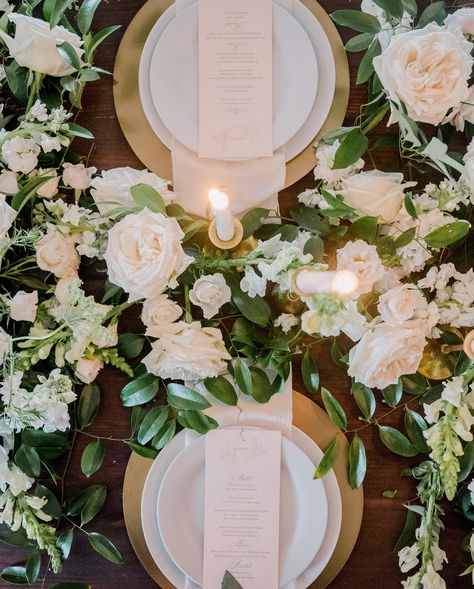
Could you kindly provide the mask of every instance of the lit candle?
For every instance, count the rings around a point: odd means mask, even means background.
[[[214,218],[216,226],[217,237],[221,240],[225,242],[232,240],[235,234],[234,221],[229,204],[229,197],[224,193],[216,189],[212,189],[209,193],[209,198],[212,209],[212,214]]]
[[[295,280],[295,285],[298,291],[304,296],[309,296],[317,294],[328,294],[333,293],[339,296],[344,297],[353,293],[358,288],[358,277],[352,272],[347,270],[335,271],[320,271],[315,269],[303,268],[296,273]]]

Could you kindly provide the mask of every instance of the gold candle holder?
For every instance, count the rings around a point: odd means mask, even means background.
[[[241,223],[238,219],[234,218],[233,220],[234,230],[234,235],[232,239],[228,241],[224,241],[219,238],[217,234],[217,229],[215,220],[212,220],[209,226],[208,235],[209,235],[209,239],[214,246],[220,249],[226,250],[233,249],[241,243],[243,236],[243,227]]]
[[[474,330],[472,330],[465,336],[463,344],[456,345],[452,345],[442,344],[441,350],[443,354],[447,354],[458,351],[462,351],[472,360],[474,360]]]

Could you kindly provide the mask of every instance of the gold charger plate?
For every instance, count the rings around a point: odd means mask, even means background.
[[[126,30],[117,53],[114,70],[114,99],[117,116],[123,132],[129,144],[136,155],[148,169],[167,179],[172,179],[172,169],[171,154],[167,147],[160,141],[148,123],[140,101],[138,77],[141,54],[146,40],[155,23],[167,8],[172,5],[173,0],[149,0],[137,13]],[[316,163],[313,145],[324,133],[342,124],[347,109],[350,83],[348,62],[342,41],[335,26],[326,12],[315,0],[301,0],[314,15],[323,27],[331,45],[336,67],[336,86],[332,107],[323,126],[313,141],[298,155],[286,164],[286,179],[285,188],[292,185],[312,170]]]
[[[347,479],[348,441],[338,428],[334,426],[325,412],[308,398],[294,391],[293,396],[293,424],[305,433],[323,449],[339,433],[340,451],[334,469],[341,495],[342,505],[342,524],[338,543],[331,559],[322,573],[309,589],[322,589],[328,586],[342,569],[354,548],[361,526],[363,510],[363,489],[352,490]],[[129,537],[134,550],[145,569],[162,589],[176,589],[158,568],[147,547],[141,526],[141,497],[146,478],[153,462],[135,454],[131,455],[124,478],[123,501],[124,518]]]

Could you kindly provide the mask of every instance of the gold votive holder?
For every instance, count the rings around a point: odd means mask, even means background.
[[[238,219],[234,218],[233,220],[234,230],[234,235],[232,239],[228,241],[224,241],[219,238],[217,234],[217,229],[215,220],[212,220],[209,226],[208,235],[209,233],[209,239],[214,246],[220,249],[227,250],[232,249],[239,245],[242,240],[244,232],[243,227],[241,223]]]

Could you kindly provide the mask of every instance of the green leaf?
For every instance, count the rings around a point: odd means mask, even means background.
[[[73,497],[69,506],[68,515],[81,515],[81,525],[84,525],[90,522],[95,517],[102,507],[107,497],[107,490],[105,486],[106,485],[96,484],[83,489]]]
[[[309,239],[305,244],[303,254],[311,254],[313,258],[313,261],[319,263],[323,262],[324,256],[324,243],[320,236],[314,236]]]
[[[404,10],[413,17],[416,17],[418,10],[418,8],[416,0],[401,0]]]
[[[62,18],[66,10],[68,10],[73,4],[74,0],[55,0],[51,10],[50,15],[48,19],[51,30],[57,25],[58,25]]]
[[[215,378],[208,378],[204,380],[204,385],[211,394],[220,401],[228,405],[236,406],[237,404],[238,398],[235,390],[231,383],[223,376],[219,376]]]
[[[465,445],[464,450],[464,454],[459,457],[459,462],[460,470],[458,474],[458,483],[465,481],[472,471],[474,466],[474,443],[471,441]]]
[[[38,577],[40,572],[41,564],[41,552],[37,549],[30,553],[26,562],[25,568],[26,578],[30,585],[34,584]]]
[[[66,582],[61,582],[50,585],[48,589],[92,589],[91,585],[90,585],[86,583],[71,581],[64,581]]]
[[[105,450],[104,446],[99,439],[88,444],[84,450],[81,459],[81,470],[88,478],[100,469],[104,458]]]
[[[304,384],[308,392],[312,394],[316,394],[319,388],[320,380],[318,368],[314,360],[310,354],[307,349],[302,361],[301,368],[302,376]]]
[[[382,394],[383,398],[387,404],[391,407],[397,406],[400,401],[402,397],[403,391],[403,387],[402,382],[400,379],[397,384],[393,385],[389,385],[389,386],[382,390]]]
[[[68,134],[73,136],[91,140],[94,139],[94,135],[90,131],[76,123],[68,122]]]
[[[412,227],[405,231],[395,239],[395,247],[398,249],[403,247],[407,245],[412,242],[416,235],[416,231],[417,231],[416,227]]]
[[[345,136],[336,152],[332,169],[343,169],[348,167],[358,161],[360,157],[364,154],[368,146],[368,140],[367,138],[358,127],[353,129]]]
[[[79,58],[75,50],[71,44],[67,42],[64,42],[56,46],[58,51],[66,62],[74,68],[74,69],[79,70],[81,69],[81,63]]]
[[[121,25],[114,25],[108,27],[97,33],[87,45],[87,50],[86,54],[89,60],[92,54],[103,41],[112,34],[121,28]]]
[[[330,226],[327,220],[321,218],[316,209],[302,205],[294,209],[290,213],[292,218],[300,227],[309,231],[317,235],[326,235],[330,230]]]
[[[133,359],[139,356],[143,349],[146,340],[144,336],[138,334],[130,333],[123,333],[119,335],[117,348],[119,355],[127,359]]]
[[[419,373],[414,373],[416,374],[406,376],[402,376],[401,380],[402,382],[403,391],[411,395],[419,395],[424,393],[428,386],[428,383],[425,377]]]
[[[357,382],[352,383],[351,391],[361,412],[363,416],[366,420],[370,420],[374,414],[376,407],[376,402],[375,397],[371,389]]]
[[[29,70],[20,66],[13,60],[9,63],[5,63],[5,71],[6,79],[12,93],[17,101],[21,104],[26,105],[27,100],[28,78]]]
[[[137,437],[138,441],[141,445],[146,445],[159,431],[165,424],[169,417],[169,406],[158,406],[151,409],[146,415],[139,428]]]
[[[471,225],[466,221],[456,221],[436,229],[423,238],[428,246],[435,249],[446,247],[458,241],[467,235]]]
[[[132,409],[130,422],[131,424],[131,435],[134,436],[138,430],[147,412],[145,406],[136,406]]]
[[[412,199],[411,193],[406,193],[404,198],[404,202],[405,208],[409,215],[414,219],[418,219],[418,217],[415,206]]]
[[[151,374],[145,373],[127,384],[121,392],[120,396],[122,403],[125,407],[131,407],[144,404],[152,400],[157,395],[159,388],[159,382],[158,378]]]
[[[369,47],[372,42],[374,38],[374,34],[370,32],[362,33],[354,37],[347,42],[345,46],[346,51],[351,52],[356,52],[365,50]]]
[[[102,556],[106,559],[115,564],[119,565],[123,564],[123,559],[119,551],[109,538],[97,532],[93,532],[88,535],[89,541],[92,547]]]
[[[157,433],[152,440],[151,445],[156,450],[160,450],[166,446],[170,442],[174,436],[176,431],[176,419],[171,419],[163,425],[161,429]]]
[[[377,236],[378,222],[377,218],[373,217],[366,216],[358,219],[352,223],[349,227],[348,231],[348,235],[354,240],[358,239],[362,239],[368,243],[371,244],[375,243],[376,237]]]
[[[243,588],[240,584],[230,572],[226,570],[223,579],[221,586],[221,589],[243,589]]]
[[[348,479],[352,489],[356,489],[360,487],[364,480],[367,468],[367,464],[365,447],[363,441],[356,435],[355,435],[350,445],[349,452]]]
[[[262,297],[258,296],[252,298],[240,290],[240,286],[239,288],[233,289],[232,296],[233,301],[243,316],[253,323],[260,325],[267,325],[271,316],[271,310],[267,302]]]
[[[185,413],[185,418],[190,428],[196,431],[201,434],[205,434],[209,431],[218,427],[218,424],[216,420],[207,416],[200,411],[191,410],[187,410]]]
[[[343,355],[338,346],[336,339],[334,339],[330,350],[331,358],[335,365],[341,368],[346,371],[347,369],[347,364],[348,363],[343,360]]]
[[[446,16],[445,1],[439,1],[429,5],[422,13],[416,27],[420,29],[425,27],[428,23],[434,22],[440,25],[444,23]]]
[[[244,231],[243,235],[243,239],[247,239],[253,235],[263,224],[268,217],[270,212],[268,209],[262,208],[254,208],[249,211],[242,217],[241,221]]]
[[[357,84],[362,84],[366,82],[374,72],[374,66],[373,64],[374,58],[381,54],[382,50],[381,45],[378,39],[376,37],[361,60],[358,70],[357,77]],[[383,109],[381,115],[382,119],[385,113]],[[367,142],[368,145],[368,139]]]
[[[62,553],[64,561],[69,557],[71,550],[73,540],[74,536],[74,528],[69,528],[60,533],[57,539],[56,543]]]
[[[210,407],[211,405],[206,398],[197,392],[183,385],[175,383],[170,383],[167,388],[168,393],[167,396],[168,404],[177,409],[201,410]]]
[[[140,456],[151,460],[155,459],[158,454],[159,453],[155,450],[151,448],[139,445],[139,444],[134,443],[130,442],[129,446],[133,452]]]
[[[90,29],[95,12],[101,1],[102,0],[83,0],[82,4],[78,12],[77,17],[77,22],[79,29],[83,35],[86,35]]]
[[[419,453],[417,448],[411,443],[407,437],[397,430],[389,426],[379,426],[379,434],[382,441],[387,448],[392,452],[401,456],[408,457],[414,457]]]
[[[0,524],[0,543],[1,543],[14,548],[27,548],[35,546],[35,544],[27,538],[26,534],[23,529],[14,532],[4,524]]]
[[[15,584],[27,584],[28,582],[26,576],[26,570],[24,566],[10,566],[3,569],[0,573],[0,578],[8,583]]]
[[[35,449],[27,445],[23,444],[18,448],[15,454],[15,464],[26,474],[31,477],[35,478],[39,476],[41,469],[41,461],[39,456]]]
[[[322,400],[325,408],[331,420],[335,425],[341,429],[345,430],[347,426],[347,418],[343,408],[340,404],[330,392],[322,386],[321,390]]]
[[[91,384],[84,387],[78,402],[77,415],[78,422],[81,429],[84,429],[92,425],[97,415],[100,406],[101,396],[100,387],[96,384]]]
[[[401,549],[412,544],[415,537],[415,531],[417,527],[418,518],[416,513],[411,510],[407,510],[407,512],[405,524],[401,534],[393,550],[394,553],[398,553]]]
[[[237,384],[239,388],[244,394],[248,395],[252,395],[252,378],[249,367],[247,365],[241,358],[238,358],[236,362],[234,371]]]
[[[28,181],[13,197],[11,202],[11,206],[19,213],[24,207],[28,202],[31,199],[36,195],[37,191],[40,187],[51,179],[51,177],[45,176],[35,177]]]
[[[317,467],[313,476],[313,479],[319,479],[326,475],[331,469],[335,463],[338,455],[339,449],[338,445],[337,438],[334,438],[327,447],[321,460]]]
[[[364,32],[377,33],[381,27],[379,21],[374,16],[355,10],[338,10],[330,15],[331,17],[337,24],[351,28],[357,31]]]
[[[401,0],[373,0],[375,4],[381,8],[390,16],[392,16],[400,20],[402,19],[404,8]]]
[[[41,509],[47,514],[57,520],[60,516],[62,511],[60,503],[58,499],[54,493],[48,488],[41,484],[37,483],[34,492],[34,496],[47,499],[46,505]]]
[[[274,393],[272,385],[266,372],[258,367],[251,367],[250,370],[252,381],[252,397],[259,403],[263,404],[268,402]]]
[[[382,497],[392,499],[396,496],[397,492],[397,490],[387,490],[382,492]]]
[[[404,417],[404,424],[408,437],[413,445],[422,453],[429,453],[431,450],[427,444],[426,440],[423,433],[427,428],[427,424],[421,415],[414,411],[407,408]]]
[[[147,184],[139,184],[131,187],[131,195],[136,204],[142,209],[147,208],[152,212],[166,214],[166,209],[164,200],[160,193],[151,186]]]

